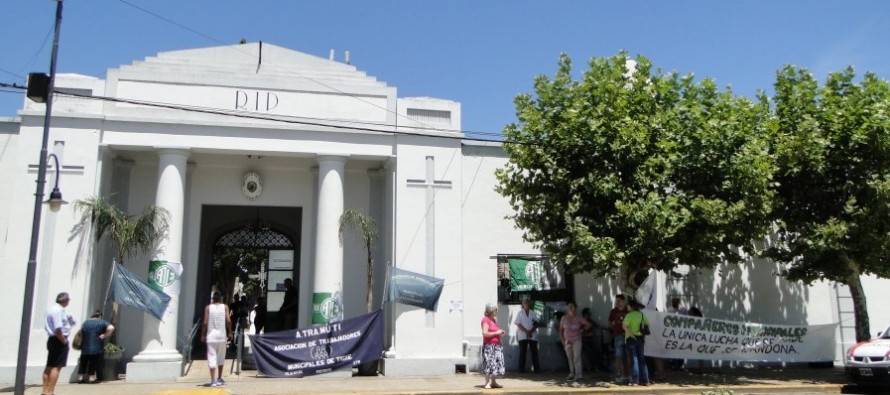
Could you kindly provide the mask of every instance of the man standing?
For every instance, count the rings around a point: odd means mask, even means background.
[[[615,307],[610,311],[608,321],[613,335],[614,357],[614,371],[616,383],[625,383],[629,382],[629,374],[630,368],[628,359],[626,358],[625,345],[625,340],[623,324],[624,319],[627,312],[627,303],[623,294],[619,294],[615,296]]]
[[[56,303],[49,307],[46,314],[45,325],[45,330],[48,336],[47,346],[48,354],[46,366],[42,376],[43,380],[43,394],[52,395],[54,391],[60,372],[61,368],[66,366],[69,351],[68,338],[70,334],[71,328],[75,324],[75,320],[66,312],[65,308],[69,305],[70,299],[68,293],[62,292],[56,296]]]
[[[520,351],[519,356],[519,373],[525,373],[526,349],[530,347],[531,351],[532,365],[535,374],[540,372],[538,353],[538,339],[537,328],[539,324],[537,314],[531,308],[531,299],[527,298],[522,300],[522,309],[515,319],[515,323],[518,328],[517,337]]]
[[[673,297],[671,300],[671,306],[667,310],[667,312],[672,314],[687,315],[687,310],[685,307],[681,307],[681,300],[677,297]]]
[[[293,285],[292,279],[288,278],[284,280],[285,292],[281,308],[279,310],[280,318],[282,327],[281,328],[282,330],[295,329],[297,328],[296,311],[298,298],[296,289]]]

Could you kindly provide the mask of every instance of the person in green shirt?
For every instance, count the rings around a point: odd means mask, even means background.
[[[649,376],[644,354],[645,337],[641,332],[641,328],[644,323],[648,325],[648,321],[641,310],[643,305],[633,299],[629,304],[629,310],[625,317],[623,322],[626,344],[626,348],[631,367],[631,379],[629,383],[630,386],[640,385],[649,386]]]

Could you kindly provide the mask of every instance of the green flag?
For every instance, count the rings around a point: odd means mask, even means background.
[[[510,272],[510,282],[511,292],[523,292],[537,290],[540,288],[542,274],[542,267],[540,262],[536,261],[531,261],[520,259],[508,259],[508,263]]]

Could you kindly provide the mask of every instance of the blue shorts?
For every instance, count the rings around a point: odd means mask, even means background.
[[[624,334],[613,335],[613,339],[614,357],[625,357],[625,339]]]

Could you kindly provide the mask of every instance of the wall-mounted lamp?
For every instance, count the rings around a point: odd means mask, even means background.
[[[55,181],[55,185],[47,200],[43,203],[49,205],[50,211],[54,212],[58,212],[61,208],[62,204],[63,206],[69,203],[63,199],[59,187],[60,172],[61,170],[59,160],[57,156],[53,152],[47,156],[54,159],[55,163],[56,176]]]

